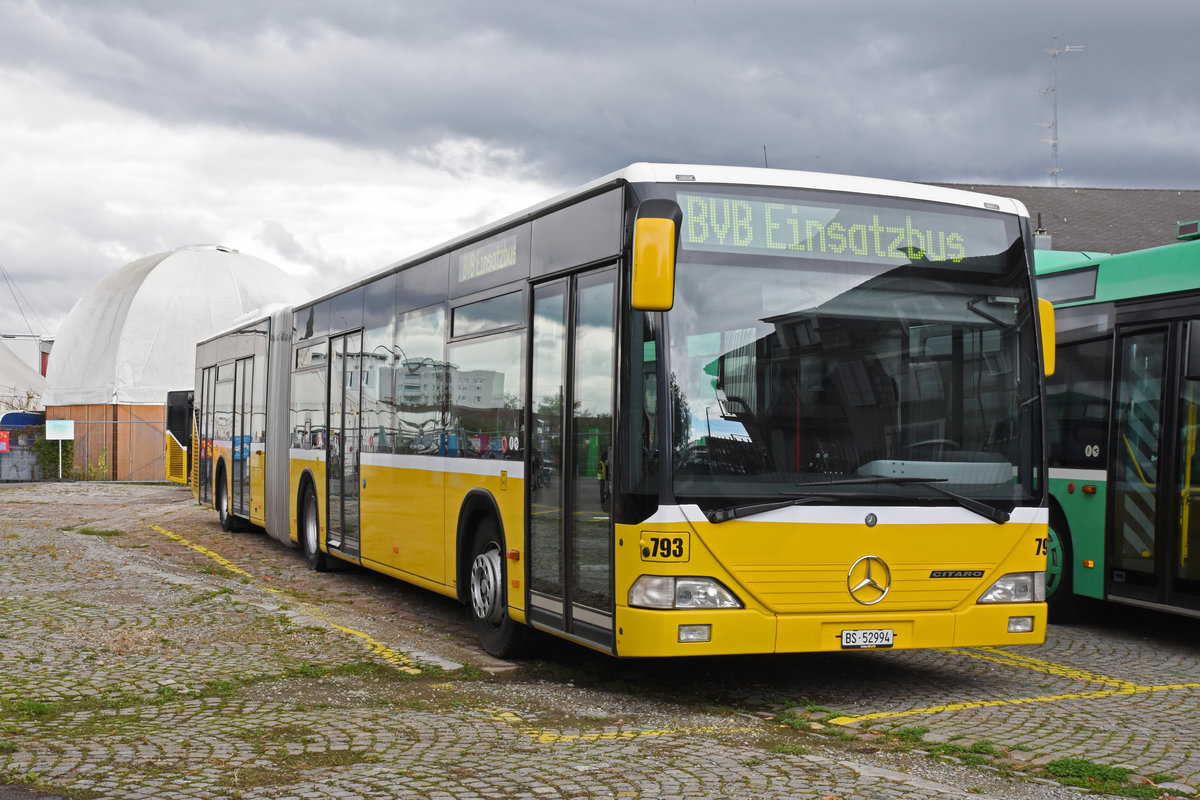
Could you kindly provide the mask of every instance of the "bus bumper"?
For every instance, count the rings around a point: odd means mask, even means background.
[[[623,607],[618,609],[616,655],[624,657],[650,657],[815,652],[844,650],[842,632],[848,630],[891,630],[893,643],[889,649],[1027,645],[1044,643],[1046,627],[1045,603],[979,604],[960,611],[808,615],[769,615],[751,609],[711,611],[664,611]],[[1013,627],[1029,629],[1010,633],[1010,619],[1016,619]]]

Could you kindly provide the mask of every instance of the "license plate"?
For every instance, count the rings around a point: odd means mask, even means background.
[[[842,630],[841,635],[841,645],[843,649],[887,648],[893,646],[893,629],[859,629],[857,630]]]

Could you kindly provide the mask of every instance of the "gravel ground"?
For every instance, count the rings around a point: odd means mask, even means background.
[[[706,670],[737,670],[727,663],[628,664],[559,643],[546,643],[537,659],[501,662],[480,651],[460,607],[453,601],[352,567],[324,575],[308,572],[298,554],[258,533],[222,534],[213,513],[196,507],[186,490],[162,485],[52,484],[0,485],[0,784],[0,800],[42,794],[67,798],[346,798],[361,797],[496,798],[597,797],[665,798],[951,798],[964,796],[1042,800],[1078,798],[1080,791],[1037,776],[1037,753],[996,750],[975,764],[933,753],[937,741],[914,744],[863,726],[844,728],[824,723],[827,713],[756,698],[732,698],[707,692]],[[1192,796],[1192,786],[1173,784],[1179,796]]]

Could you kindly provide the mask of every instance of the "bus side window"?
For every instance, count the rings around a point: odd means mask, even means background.
[[[1047,379],[1047,418],[1049,437],[1049,462],[1052,467],[1065,467],[1103,469],[1107,463],[1107,448],[1109,407],[1108,392],[1111,363],[1111,345],[1107,338],[1089,341],[1058,345],[1060,357],[1055,375]]]

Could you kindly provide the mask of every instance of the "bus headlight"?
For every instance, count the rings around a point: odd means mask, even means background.
[[[1012,603],[1045,602],[1045,572],[1013,573],[1007,574],[995,581],[979,598],[979,603]]]
[[[630,606],[663,609],[743,608],[743,605],[737,597],[719,582],[711,578],[695,577],[678,578],[669,576],[641,575],[630,590],[628,601]]]

